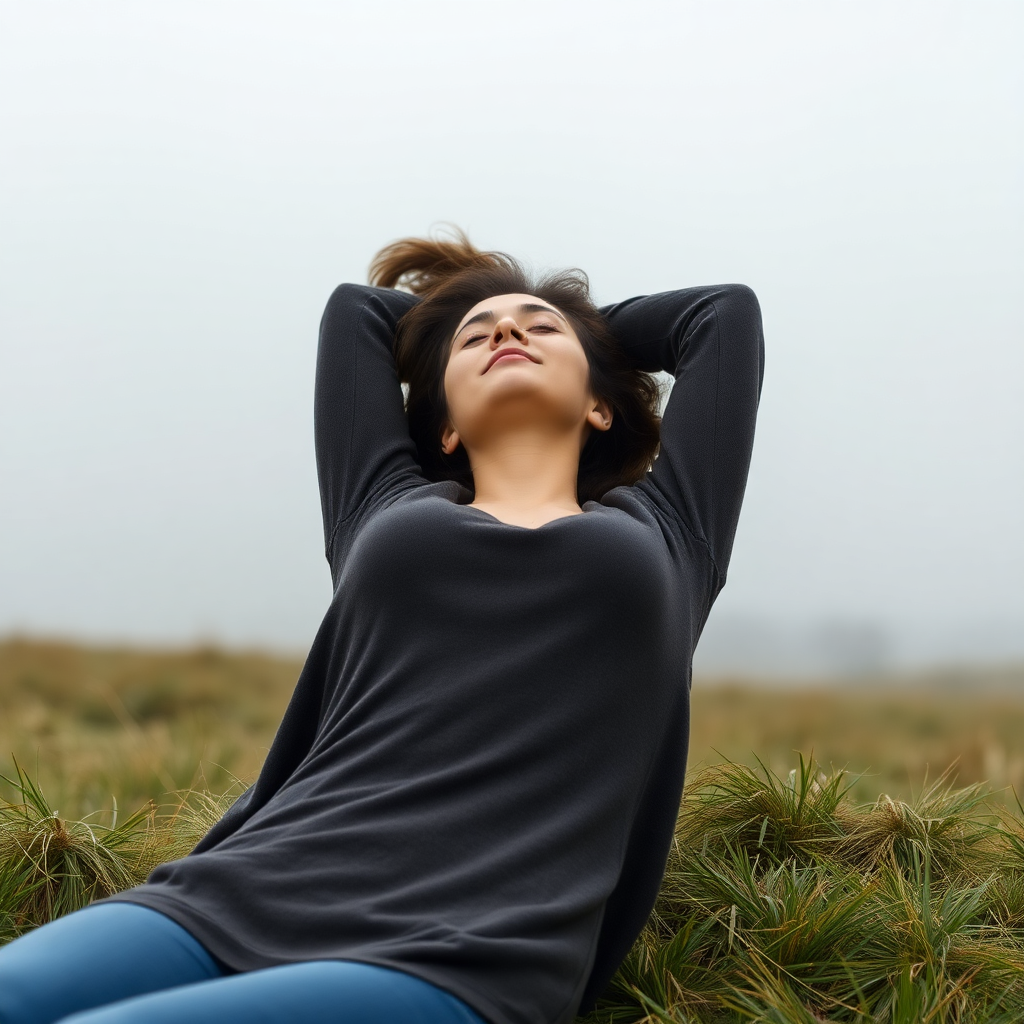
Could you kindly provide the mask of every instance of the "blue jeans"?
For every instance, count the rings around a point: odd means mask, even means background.
[[[483,1024],[482,1019],[463,1002],[438,987],[404,972],[351,961],[310,961],[239,973],[223,968],[190,933],[162,913],[134,904],[112,903],[87,907],[36,929],[0,949],[0,1024],[48,1024],[57,1020],[78,1024],[285,1024]]]

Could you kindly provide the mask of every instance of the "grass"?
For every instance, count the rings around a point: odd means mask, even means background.
[[[658,903],[642,934],[587,1024],[739,1024],[745,1022],[864,1024],[997,1024],[1024,1019],[1024,812],[1014,794],[1024,790],[1024,680],[1012,672],[963,693],[937,677],[810,688],[694,684],[690,774]],[[256,653],[228,654],[211,649],[156,652],[13,640],[0,644],[0,750],[12,753],[0,762],[0,943],[99,897],[136,884],[158,863],[186,854],[258,770],[300,668],[299,662]]]
[[[724,680],[695,679],[692,694],[690,762],[692,766],[726,760],[748,763],[754,752],[779,771],[788,771],[794,764],[794,751],[813,751],[822,765],[851,769],[855,798],[870,801],[883,792],[908,799],[954,762],[961,785],[984,782],[994,789],[1024,793],[1024,666],[1000,671],[939,671],[914,675],[846,680],[796,685],[783,679],[771,686]]]
[[[173,804],[159,806],[151,801],[119,821],[116,806],[107,825],[94,819],[70,820],[59,816],[34,780],[17,763],[15,777],[3,779],[17,794],[17,800],[0,802],[0,944],[42,924],[144,881],[151,870],[160,863],[186,855],[229,806],[234,794],[213,795],[203,791],[184,791]]]
[[[251,780],[259,769],[301,669],[301,660],[253,652],[228,653],[211,647],[181,650],[87,647],[60,642],[13,638],[0,642],[0,775],[12,776],[15,756],[66,815],[73,818],[111,807],[114,795],[123,807],[165,799],[166,793],[197,787],[217,792],[231,787],[234,777]],[[1024,667],[999,673],[936,673],[914,677],[795,686],[783,680],[772,686],[697,678],[692,691],[690,773],[720,761],[752,762],[754,752],[777,771],[789,771],[796,751],[813,752],[822,766],[850,769],[854,797],[864,802],[884,793],[909,800],[933,777],[955,762],[961,785],[986,782],[995,790],[1024,792]],[[0,797],[14,798],[14,791],[0,780]]]
[[[217,791],[229,789],[235,778],[252,779],[261,765],[301,668],[301,661],[254,653],[228,654],[213,648],[173,651],[83,647],[65,643],[13,639],[0,643],[0,776],[13,777],[16,757],[65,815],[73,819],[102,809],[109,816],[115,797],[122,807],[166,800],[169,793],[196,788]],[[0,780],[0,797],[14,799],[17,791]]]
[[[989,1024],[1024,1019],[1024,815],[1011,813],[977,786],[959,789],[942,777],[910,804],[886,796],[866,805],[851,801],[851,781],[843,772],[824,774],[812,760],[800,758],[798,768],[779,776],[766,766],[726,763],[706,768],[687,787],[663,884],[652,916],[597,1008],[580,1022],[587,1024],[738,1024],[747,1020],[787,1024],[919,1022]],[[72,821],[57,815],[36,783],[20,767],[7,782],[20,798],[0,804],[0,942],[142,880],[158,862],[185,855],[227,807],[232,797],[190,790],[166,805],[147,804],[120,822]]]
[[[885,796],[864,805],[850,799],[851,781],[842,771],[824,775],[814,762],[800,757],[798,767],[780,776],[763,764],[752,767],[728,762],[708,768],[688,784],[666,873],[654,913],[598,1008],[586,1018],[587,1024],[771,1021],[776,1022],[998,1022],[1024,1019],[1024,963],[1022,821],[978,787],[956,788],[947,776],[937,780],[911,803]]]

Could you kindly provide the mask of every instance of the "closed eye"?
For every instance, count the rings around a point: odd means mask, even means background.
[[[527,332],[536,332],[538,331],[560,333],[560,328],[554,324],[541,322],[526,328]],[[491,334],[479,333],[470,336],[463,341],[463,348],[477,342],[489,338]]]

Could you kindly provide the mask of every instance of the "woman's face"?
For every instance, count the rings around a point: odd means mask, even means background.
[[[589,366],[582,344],[564,314],[543,300],[527,294],[505,294],[482,300],[463,316],[452,340],[444,381],[450,424],[442,439],[444,449],[452,452],[460,441],[469,448],[485,444],[500,431],[527,425],[562,430],[578,427],[584,440],[588,424],[606,430],[611,420],[605,403],[595,401],[589,386]]]

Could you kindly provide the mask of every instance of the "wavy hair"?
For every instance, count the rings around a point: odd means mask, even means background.
[[[479,251],[460,230],[450,239],[404,238],[383,248],[370,263],[369,283],[381,287],[401,287],[423,298],[398,321],[393,349],[400,380],[409,386],[406,404],[409,427],[423,472],[431,480],[454,479],[473,491],[473,478],[468,456],[461,444],[450,456],[441,451],[441,435],[449,420],[444,381],[453,335],[463,316],[480,301],[498,295],[518,293],[536,296],[556,307],[566,316],[578,336],[588,360],[592,395],[608,402],[613,411],[612,426],[606,431],[592,430],[581,451],[577,481],[577,501],[598,500],[612,487],[637,482],[649,468],[657,452],[660,437],[659,388],[653,376],[630,365],[609,324],[591,301],[588,276],[579,269],[562,270],[534,280],[517,260],[505,253]]]

